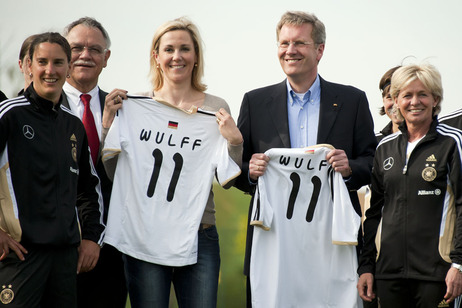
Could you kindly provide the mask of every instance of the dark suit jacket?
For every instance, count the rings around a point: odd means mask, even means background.
[[[112,188],[112,183],[109,179],[104,168],[103,163],[101,159],[101,151],[98,155],[98,161],[96,167],[95,165],[96,170],[101,182],[101,188],[104,206],[104,217],[103,215],[104,223],[106,224]],[[105,98],[108,93],[103,91],[100,88],[99,92],[99,96],[101,107],[101,111],[105,110],[104,109]],[[67,95],[63,95],[64,97],[62,104],[66,107],[70,109],[69,100],[68,102]],[[100,145],[100,152],[102,148]]]
[[[353,87],[328,82],[320,77],[321,96],[317,144],[326,143],[345,151],[353,172],[350,179],[346,182],[354,208],[361,215],[360,205],[356,190],[370,182],[371,171],[376,142],[373,126],[373,121],[365,93]],[[271,148],[291,148],[288,121],[286,79],[281,83],[254,90],[245,94],[243,99],[237,124],[244,138],[242,172],[234,185],[238,188],[253,195],[254,187],[249,184],[248,175],[249,161],[253,153],[262,153]],[[246,252],[246,258],[244,266],[244,274],[249,274],[250,251],[253,227],[248,225]],[[249,216],[251,212],[249,208]]]

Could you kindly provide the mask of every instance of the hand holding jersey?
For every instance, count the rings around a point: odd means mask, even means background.
[[[249,178],[255,182],[261,176],[263,176],[266,170],[266,167],[269,161],[269,157],[262,153],[254,153],[251,158],[249,162]]]
[[[113,90],[106,96],[105,101],[102,122],[102,128],[109,129],[112,123],[117,112],[123,105],[123,100],[127,99],[127,90],[117,89],[117,88]]]
[[[344,178],[350,177],[352,172],[345,151],[337,149],[333,149],[327,153],[326,158],[335,171],[341,173]],[[269,157],[262,153],[253,154],[249,163],[249,176],[253,181],[257,181],[258,177],[262,176],[265,172],[269,159]]]
[[[232,145],[237,145],[243,142],[242,136],[233,118],[224,108],[220,108],[215,114],[221,135]],[[128,99],[127,90],[118,89],[116,88],[106,96],[105,105],[103,114],[102,125],[104,129],[109,129],[118,110],[123,107],[123,101]],[[180,109],[185,112],[191,114],[197,112],[199,108],[195,106],[191,106],[187,109]],[[167,105],[176,108],[174,105],[159,97],[153,97],[156,101]]]
[[[232,117],[224,108],[220,108],[220,110],[215,113],[217,120],[218,125],[221,135],[232,145],[238,145],[242,143],[243,139],[241,134],[235,123],[234,119]]]
[[[345,151],[344,151],[340,149],[334,149],[327,153],[326,158],[331,166],[334,168],[334,171],[339,172],[342,176],[344,178],[351,176],[352,172],[347,155],[346,155]]]

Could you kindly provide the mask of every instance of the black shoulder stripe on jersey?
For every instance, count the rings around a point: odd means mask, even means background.
[[[330,164],[328,171],[328,180],[330,188],[331,193],[331,197],[333,201],[334,199],[334,172],[335,172],[332,166]]]
[[[197,113],[199,113],[211,116],[215,116],[215,112],[209,111],[204,110],[200,108],[198,108]]]
[[[258,192],[258,194],[256,208],[254,216],[252,220],[253,221],[259,221],[260,219],[260,197]],[[258,185],[257,188],[258,190]]]
[[[382,144],[390,141],[396,138],[403,133],[401,131],[397,131],[399,132],[396,132],[390,135],[386,136],[381,140],[377,146],[377,148],[382,145]]]
[[[25,96],[23,95],[18,96],[13,98],[7,99],[1,102],[0,101],[0,105],[3,105],[5,103],[9,103],[18,101],[22,101],[26,100]]]
[[[447,132],[451,132],[462,133],[462,130],[459,129],[453,126],[447,125],[449,124],[442,123],[438,123],[437,127],[437,131],[441,130],[442,131]]]
[[[462,109],[458,109],[458,110],[452,112],[446,115],[439,117],[438,120],[441,121],[447,120],[455,117],[462,116]]]
[[[23,96],[21,96],[19,97],[7,100],[4,101],[0,103],[0,117],[2,117],[6,112],[15,107],[16,107],[28,105],[31,103]]]
[[[151,97],[145,96],[131,95],[127,95],[128,98],[135,99],[151,99],[155,100]]]
[[[436,129],[438,130],[436,131],[442,135],[447,136],[453,138],[457,145],[459,152],[460,157],[462,162],[462,131],[451,126],[449,126],[445,124],[438,124]]]
[[[70,114],[75,115],[70,108],[67,107],[61,104],[60,106],[62,110]]]
[[[135,99],[150,99],[155,101],[155,98],[150,97],[146,96],[145,96],[127,95],[128,98]],[[204,110],[200,108],[198,108],[197,111],[197,113],[199,113],[211,116],[215,116],[215,112],[209,111]]]
[[[0,110],[1,110],[6,107],[9,106],[19,103],[28,102],[28,100],[23,96],[19,96],[14,98],[5,100],[1,102],[0,103]]]

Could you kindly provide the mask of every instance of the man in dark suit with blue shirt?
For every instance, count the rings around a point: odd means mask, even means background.
[[[281,83],[250,91],[244,95],[238,120],[238,126],[244,138],[243,164],[241,176],[237,180],[234,186],[253,195],[258,177],[264,174],[268,159],[263,153],[270,148],[298,148],[324,143],[330,144],[335,147],[326,157],[337,172],[341,173],[350,192],[350,198],[357,213],[361,214],[360,206],[356,190],[370,183],[371,168],[376,144],[372,118],[365,93],[353,87],[327,82],[318,75],[318,64],[323,55],[326,37],[324,24],[312,14],[301,12],[287,12],[281,18],[277,27],[278,56],[282,69],[288,78]],[[248,226],[244,272],[248,277],[253,227]]]

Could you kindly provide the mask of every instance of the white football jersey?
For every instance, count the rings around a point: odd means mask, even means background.
[[[118,155],[105,238],[105,242],[112,245],[122,252],[135,258],[153,263],[170,266],[182,266],[197,263],[197,239],[199,226],[210,192],[215,174],[219,183],[223,185],[241,173],[239,167],[228,155],[227,142],[220,134],[214,114],[188,113],[147,98],[130,97],[116,116],[106,138],[103,150],[103,161]]]
[[[292,148],[270,149],[265,153],[270,159],[264,175],[258,179],[258,185],[253,205],[251,224],[259,228],[254,228],[251,256],[250,272],[252,307],[336,307],[349,308],[362,306],[356,289],[357,279],[357,262],[356,249],[360,218],[354,210],[342,176],[334,171],[326,159],[326,154],[334,148],[329,145],[318,145],[306,148]]]

